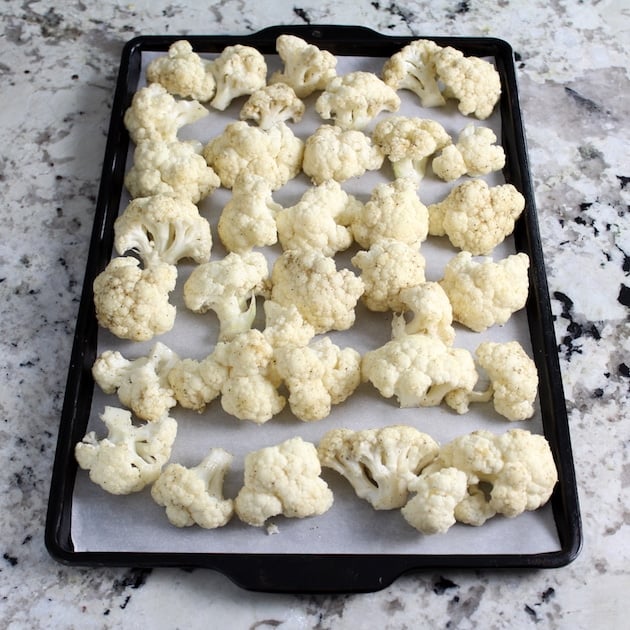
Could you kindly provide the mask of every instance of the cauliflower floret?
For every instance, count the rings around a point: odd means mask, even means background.
[[[274,350],[261,331],[254,329],[239,334],[229,341],[219,342],[213,353],[215,361],[227,369],[227,375],[221,387],[221,404],[225,412],[242,420],[249,420],[258,424],[262,424],[278,413],[285,407],[286,399],[276,391],[280,383],[276,375],[273,364]]]
[[[251,251],[255,247],[271,246],[277,242],[278,238],[276,223],[276,214],[283,207],[272,199],[272,187],[263,176],[247,172],[242,172],[235,181],[232,190],[232,196],[222,210],[217,227],[219,236],[223,244],[229,251],[241,254]]]
[[[131,252],[138,254],[147,268],[162,263],[174,265],[182,259],[189,258],[199,263],[207,261],[210,257],[212,246],[212,240],[210,224],[199,212],[198,208],[192,201],[167,195],[134,198],[116,219],[114,225],[114,242],[117,252],[122,255]]]
[[[493,64],[478,57],[465,57],[462,52],[449,46],[442,49],[433,54],[433,58],[438,79],[444,84],[443,95],[447,98],[452,98],[458,100],[458,109],[464,115],[473,115],[479,119],[486,119],[491,115],[501,95],[501,85],[500,76]]]
[[[511,184],[506,184],[489,187],[485,180],[473,179],[459,184],[452,189],[446,198],[439,202],[428,206],[429,220],[429,234],[436,236],[447,236],[453,246],[470,252],[474,255],[487,255],[509,235],[513,232],[516,220],[524,210],[525,200],[522,194]]]
[[[388,86],[374,73],[362,71],[355,71],[342,76],[337,76],[329,81],[324,91],[317,99],[315,103],[315,110],[324,119],[333,120],[334,124],[345,129],[363,130],[381,111],[396,112],[400,106],[400,99],[395,90]]]
[[[360,354],[352,348],[341,348],[333,344],[329,337],[323,337],[307,346],[284,346],[277,349],[274,355],[275,361],[275,369],[289,390],[289,405],[294,415],[303,421],[314,421],[323,419],[330,414],[332,406],[341,403],[351,395],[361,382]]]
[[[212,448],[199,464],[190,468],[177,463],[169,464],[162,472],[151,488],[151,496],[157,504],[166,508],[166,514],[170,523],[177,527],[188,527],[196,524],[205,529],[213,529],[226,525],[232,517],[234,512],[233,500],[223,498],[223,485],[225,477],[234,457],[222,448]]]
[[[145,87],[141,88],[134,94],[131,105],[124,114],[124,123],[132,140],[137,144],[146,140],[160,140],[166,142],[177,142],[177,134],[180,128],[188,124],[194,123],[209,114],[208,110],[200,103],[194,100],[176,100],[160,83],[153,83]]]
[[[287,346],[299,347],[307,345],[315,335],[315,331],[312,325],[306,322],[294,304],[282,305],[272,300],[266,300],[263,306],[265,317],[265,326],[263,333],[270,345],[275,349]]]
[[[412,287],[425,282],[425,258],[417,249],[400,241],[389,239],[382,239],[373,244],[369,249],[357,252],[351,261],[354,266],[361,270],[360,278],[364,281],[365,289],[362,299],[369,310],[381,312],[392,310],[398,312],[402,311],[405,305],[401,299],[401,292],[407,287]]]
[[[202,145],[197,142],[166,142],[162,140],[153,139],[140,142],[135,148],[133,164],[125,176],[125,185],[132,197],[145,197],[162,194],[180,197],[196,204],[209,195],[220,185],[219,177],[207,163],[201,154]]]
[[[451,143],[451,138],[442,125],[436,121],[426,119],[401,116],[392,116],[380,122],[375,126],[372,138],[374,143],[386,154],[392,166],[395,177],[410,177],[418,183],[424,177],[430,156]]]
[[[478,363],[486,372],[490,380],[490,385],[494,407],[497,412],[511,421],[525,420],[532,417],[534,413],[534,402],[536,398],[538,389],[538,375],[536,365],[517,340],[505,343],[489,342],[482,342],[477,348],[475,353]]]
[[[455,331],[452,325],[453,321],[453,313],[451,304],[443,288],[436,282],[424,282],[417,285],[402,289],[399,295],[399,299],[402,305],[401,314],[395,314],[392,324],[392,338],[399,337],[408,334],[424,334],[436,337],[449,346],[453,344],[455,336]],[[405,318],[404,312],[412,312],[412,317],[408,322]]]
[[[358,431],[343,428],[329,430],[321,439],[318,446],[318,453],[322,466],[334,470],[345,478],[352,486],[357,496],[367,501],[377,510],[388,510],[402,507],[407,500],[409,486],[425,466],[435,458],[439,450],[438,444],[428,435],[410,426],[395,425],[376,429],[366,429]]]
[[[127,359],[118,351],[107,350],[100,354],[92,366],[92,374],[95,381],[106,394],[117,394],[121,403],[132,410],[137,417],[150,421],[157,420],[167,413],[177,402],[168,381],[168,373],[180,358],[163,343],[157,342],[147,356],[131,360]]]
[[[157,479],[164,464],[168,461],[177,431],[177,422],[166,414],[157,420],[138,426],[133,425],[131,412],[118,408],[106,406],[101,417],[108,430],[108,435],[99,441],[94,431],[87,433],[75,447],[75,457],[81,469],[88,470],[90,480],[111,494],[124,495],[140,491]]]
[[[206,405],[218,397],[227,377],[227,368],[216,361],[213,352],[201,361],[189,358],[183,359],[176,362],[168,373],[168,382],[177,401],[182,407],[200,412],[205,410]]]
[[[276,40],[276,49],[284,65],[283,70],[272,73],[269,82],[273,84],[281,82],[291,86],[299,98],[303,98],[318,90],[323,90],[331,79],[336,76],[337,57],[326,50],[321,50],[315,46],[294,35],[282,34]]]
[[[247,172],[259,175],[267,180],[273,190],[277,190],[300,173],[304,148],[304,142],[293,134],[290,128],[284,123],[279,123],[267,131],[249,125],[244,121],[235,121],[227,125],[223,133],[211,140],[203,149],[203,155],[207,162],[219,176],[224,187],[232,188],[239,174],[243,172]]]
[[[215,80],[216,86],[215,94],[209,105],[221,111],[225,110],[235,98],[244,95],[249,95],[266,85],[267,65],[264,57],[256,48],[238,44],[225,47],[219,56],[213,60],[210,69]]]
[[[151,83],[159,83],[170,93],[177,96],[194,99],[202,103],[210,101],[214,96],[216,85],[215,80],[211,72],[212,61],[202,59],[197,53],[193,52],[193,46],[186,40],[178,40],[169,47],[167,55],[159,56],[148,64],[146,71],[147,81]]]
[[[466,349],[450,347],[437,338],[422,334],[413,334],[396,337],[382,346],[365,354],[362,361],[362,380],[371,382],[385,399],[395,395],[401,408],[437,406],[443,401],[460,413],[459,409],[451,404],[451,396],[457,395],[460,390],[471,393],[478,379],[473,357]]]
[[[169,294],[175,287],[177,276],[177,270],[175,266],[164,263],[159,263],[149,268],[141,269],[136,258],[129,256],[113,258],[105,269],[93,281],[94,304],[98,323],[118,337],[138,341],[146,341],[173,328],[177,308],[169,303]]]
[[[433,107],[445,105],[445,101],[438,83],[434,59],[434,55],[442,48],[431,40],[419,39],[410,43],[389,58],[385,63],[382,70],[383,81],[395,90],[405,89],[414,92],[419,98],[423,107]]]
[[[295,437],[277,445],[266,447],[248,454],[245,459],[244,485],[239,492],[235,500],[235,510],[240,520],[252,526],[262,527],[269,518],[280,515],[290,518],[304,518],[325,513],[333,505],[333,493],[321,476],[321,467],[314,444]]]
[[[334,125],[321,125],[305,142],[302,169],[307,176],[316,184],[321,184],[330,179],[342,182],[354,177],[359,177],[369,170],[378,170],[382,165],[385,156],[377,146],[373,145],[370,137],[361,131],[357,130],[346,130]]]
[[[453,309],[453,319],[476,332],[481,332],[493,325],[506,323],[512,314],[525,306],[529,289],[528,271],[529,267],[529,256],[524,253],[513,254],[497,262],[486,256],[476,261],[469,252],[464,251],[451,258],[444,270],[444,276],[439,282],[448,297]]]
[[[284,306],[295,305],[306,322],[312,325],[316,333],[322,333],[332,330],[346,330],[354,324],[356,304],[364,289],[363,281],[347,268],[338,270],[334,259],[326,256],[316,249],[298,251],[286,250],[274,263],[271,276],[272,284],[271,299]]]
[[[297,204],[277,211],[276,218],[278,237],[283,249],[301,250],[314,247],[328,257],[348,248],[353,243],[353,236],[347,226],[362,207],[362,203],[353,196],[346,193],[337,181],[329,180],[319,185],[307,189]]]
[[[386,238],[397,240],[417,248],[426,239],[428,232],[428,210],[418,197],[415,182],[408,178],[399,178],[392,182],[379,184],[374,188],[368,201],[356,215],[350,226],[355,240],[364,249],[369,249],[374,243]]]
[[[409,485],[409,491],[416,493],[401,510],[402,515],[408,523],[425,535],[444,533],[456,522],[455,511],[457,506],[466,495],[467,487],[467,478],[465,473],[453,467],[438,470],[429,474],[423,474]]]
[[[268,292],[268,269],[266,257],[261,252],[247,252],[241,255],[232,252],[221,259],[203,263],[194,269],[184,284],[184,300],[186,307],[196,313],[204,313],[210,310],[215,312],[219,321],[219,340],[229,340],[239,333],[250,329],[256,314],[256,306],[255,295],[266,296]]]
[[[264,87],[256,91],[247,99],[240,112],[240,120],[254,120],[261,129],[267,130],[281,122],[291,121],[297,124],[302,118],[305,111],[305,105],[297,96],[292,88],[284,83],[276,83]]]
[[[481,127],[469,124],[460,133],[456,144],[451,144],[444,147],[439,155],[432,160],[432,169],[435,175],[447,182],[457,179],[464,175],[476,177],[500,170],[505,166],[505,153],[502,146],[496,144],[497,138],[492,129],[485,127]]]

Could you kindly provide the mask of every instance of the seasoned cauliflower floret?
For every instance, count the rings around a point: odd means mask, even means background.
[[[149,268],[141,269],[136,258],[129,256],[113,258],[105,269],[93,281],[94,304],[98,323],[118,337],[138,341],[144,341],[171,330],[175,321],[176,307],[169,303],[169,294],[175,287],[177,276],[177,270],[175,266],[164,263],[159,263]]]
[[[248,454],[245,459],[244,483],[235,500],[235,511],[240,520],[252,526],[262,527],[269,518],[280,515],[290,518],[304,518],[325,513],[333,505],[333,495],[329,487],[321,477],[321,467],[314,444],[295,437],[277,445],[266,447]]]
[[[318,90],[323,90],[331,79],[336,76],[336,70],[337,60],[336,56],[326,50],[322,50],[298,37],[293,35],[283,34],[276,39],[276,49],[284,65],[282,70],[274,72],[270,78],[269,83],[273,84],[282,82],[292,87],[298,97],[303,98]]]
[[[529,286],[528,270],[529,266],[529,256],[524,253],[513,254],[497,262],[486,256],[476,261],[470,253],[465,251],[459,253],[449,261],[444,270],[444,276],[439,282],[450,300],[453,311],[453,319],[476,332],[481,332],[493,325],[506,323],[513,313],[524,307],[528,296]]]
[[[271,273],[272,287],[271,298],[283,306],[295,305],[304,319],[314,327],[316,333],[322,333],[332,330],[346,330],[354,324],[356,304],[364,289],[363,281],[348,269],[337,269],[335,260],[313,249],[300,251],[286,250],[275,262]]]
[[[166,508],[166,514],[170,523],[177,527],[188,527],[196,524],[204,529],[213,529],[227,525],[234,512],[233,500],[224,498],[223,493],[223,483],[234,456],[221,448],[212,448],[200,463],[193,467],[188,468],[178,463],[169,464],[162,472],[151,488],[151,496],[157,504]]]
[[[140,142],[135,148],[133,164],[125,176],[125,185],[132,198],[163,194],[180,197],[196,204],[209,195],[220,185],[220,178],[207,163],[201,154],[202,144],[194,142],[166,142],[162,140],[153,139]]]
[[[384,156],[381,150],[373,144],[369,136],[359,130],[345,130],[335,125],[322,125],[305,140],[302,168],[305,174],[316,184],[321,184],[331,179],[340,182],[363,175],[366,171],[377,170],[382,166]]]
[[[407,500],[409,486],[426,465],[435,458],[439,450],[438,444],[428,435],[410,426],[395,425],[376,429],[366,429],[357,431],[341,428],[331,429],[323,436],[318,445],[318,453],[322,466],[334,470],[345,478],[352,486],[357,496],[367,501],[377,510],[388,510],[402,507]]]
[[[513,232],[516,220],[524,210],[525,200],[522,194],[511,184],[506,184],[489,187],[485,180],[473,179],[456,185],[442,201],[428,206],[429,222],[429,234],[436,236],[447,236],[453,246],[470,252],[474,255],[487,255],[508,236]]]
[[[315,331],[312,325],[306,322],[294,304],[282,305],[272,300],[266,300],[263,306],[265,317],[265,326],[263,334],[272,347],[276,349],[286,346],[298,347],[307,345],[315,335]]]
[[[92,374],[95,381],[106,394],[117,394],[121,403],[132,410],[137,417],[150,421],[157,420],[167,413],[177,402],[168,380],[169,371],[180,358],[165,345],[158,341],[147,355],[133,360],[126,359],[119,351],[107,350],[99,355],[92,367]]]
[[[192,45],[186,40],[178,40],[169,47],[167,55],[162,55],[156,58],[149,63],[146,70],[147,82],[152,83],[159,83],[171,94],[185,98],[191,98],[203,103],[211,100],[215,94],[216,83],[211,71],[211,61],[202,59],[193,49]]]
[[[164,464],[168,461],[177,431],[177,422],[166,414],[158,420],[137,426],[133,424],[131,412],[118,408],[106,406],[101,417],[108,431],[108,435],[99,441],[94,431],[87,433],[75,447],[75,458],[82,469],[89,471],[90,480],[111,494],[124,495],[140,491],[157,479]]]
[[[334,344],[328,337],[323,337],[306,346],[283,346],[274,353],[276,371],[289,390],[288,402],[294,415],[303,421],[321,420],[330,414],[332,406],[341,403],[351,395],[361,382],[360,355],[357,351],[351,348],[342,349]]]
[[[400,99],[395,90],[388,86],[374,73],[362,71],[355,71],[342,76],[337,76],[328,83],[324,91],[317,99],[315,105],[315,110],[323,119],[333,120],[334,124],[345,129],[363,130],[381,111],[396,112],[400,106]]]
[[[239,115],[241,120],[253,120],[262,129],[267,130],[281,122],[291,121],[297,124],[302,118],[305,111],[305,105],[297,96],[291,87],[283,83],[276,83],[262,88],[251,94],[241,109]]]
[[[373,244],[368,250],[362,250],[356,253],[351,261],[354,266],[361,270],[360,276],[364,283],[365,289],[362,299],[369,310],[382,312],[390,310],[397,312],[403,311],[404,304],[401,298],[401,293],[405,288],[419,285],[425,282],[425,259],[419,250],[403,242],[391,239],[382,239]]]

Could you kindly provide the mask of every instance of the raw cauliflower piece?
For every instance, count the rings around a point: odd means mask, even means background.
[[[271,299],[284,306],[295,305],[306,322],[312,325],[316,333],[322,333],[332,330],[347,330],[354,324],[356,303],[364,290],[364,282],[349,269],[337,269],[335,260],[314,249],[300,251],[287,250],[275,261],[271,276],[272,286]]]
[[[396,90],[402,89],[411,91],[419,97],[422,107],[433,107],[445,105],[445,100],[438,83],[434,56],[441,48],[433,40],[419,39],[411,42],[389,58],[385,63],[382,70],[382,76],[385,83]]]
[[[157,420],[167,413],[177,402],[168,380],[168,374],[180,357],[163,343],[157,342],[147,355],[133,360],[126,359],[119,351],[107,350],[100,354],[92,366],[92,374],[95,381],[106,394],[117,394],[121,403],[132,410],[135,415],[144,420],[152,421]]]
[[[307,345],[315,335],[315,331],[312,325],[306,322],[294,304],[282,305],[272,300],[265,300],[263,307],[265,315],[265,325],[263,334],[272,347],[276,349],[286,346],[298,347]]]
[[[496,144],[497,138],[492,129],[485,127],[481,127],[470,124],[465,127],[459,135],[456,143],[444,147],[439,155],[433,159],[431,164],[433,173],[438,177],[447,182],[455,180],[465,175],[476,177],[500,170],[505,166],[505,153],[502,146]]]
[[[250,251],[254,248],[274,245],[278,239],[276,223],[276,215],[283,207],[273,200],[271,186],[265,178],[259,175],[244,171],[236,178],[232,190],[232,196],[222,210],[217,227],[219,236],[223,244],[229,251],[242,254]]]
[[[494,325],[503,325],[508,321],[512,314],[525,306],[529,290],[529,256],[525,253],[513,254],[496,262],[489,257],[485,257],[475,260],[470,252],[461,251],[446,264],[443,277],[439,282],[450,300],[453,311],[453,319],[476,332],[481,332]]]
[[[489,187],[485,181],[480,179],[472,179],[456,185],[442,201],[428,206],[429,222],[429,234],[436,236],[447,236],[453,246],[470,252],[474,255],[487,255],[508,236],[513,232],[516,220],[524,210],[525,200],[522,194],[511,184],[506,184]]]
[[[305,140],[302,169],[314,184],[321,184],[331,179],[340,182],[363,175],[367,171],[378,170],[382,165],[384,158],[382,151],[372,143],[371,138],[360,130],[344,129],[335,125],[321,125]]]
[[[145,197],[162,194],[179,197],[195,204],[210,195],[220,184],[220,178],[207,163],[201,154],[202,144],[195,142],[166,142],[162,140],[153,139],[140,142],[135,148],[133,164],[125,176],[125,185],[132,198]]]
[[[268,269],[266,257],[261,252],[247,252],[241,255],[232,252],[223,258],[201,264],[194,269],[184,284],[183,294],[185,305],[195,313],[204,313],[210,310],[215,312],[219,321],[219,340],[229,340],[239,333],[250,329],[256,314],[256,296],[266,296],[268,292]]]
[[[501,95],[501,85],[500,76],[493,64],[478,57],[465,57],[462,52],[448,45],[432,55],[438,79],[444,84],[443,97],[456,99],[458,103],[458,109],[464,115],[473,115],[479,119],[486,119],[491,115]]]
[[[328,82],[325,89],[315,102],[315,110],[323,119],[333,120],[334,124],[344,129],[363,130],[381,111],[396,112],[400,106],[400,99],[395,90],[382,81],[376,74],[364,71],[354,71],[342,76],[336,76]]]
[[[364,249],[369,249],[372,245],[380,240],[388,238],[400,241],[414,247],[418,247],[426,239],[428,232],[428,210],[418,197],[415,182],[408,178],[400,178],[391,182],[378,184],[373,190],[369,199],[350,225],[355,241]]]
[[[345,401],[355,390],[361,382],[361,357],[357,351],[349,347],[343,349],[336,345],[327,337],[323,337],[306,346],[294,346],[284,345],[274,352],[275,370],[290,392],[288,400],[292,413],[302,421],[314,421],[323,419],[330,414],[332,406]]]
[[[350,483],[358,497],[367,501],[377,510],[388,510],[402,507],[407,502],[409,486],[426,465],[436,457],[439,450],[438,444],[428,435],[410,426],[395,425],[376,429],[353,430],[342,428],[330,429],[321,439],[318,445],[318,455],[322,466],[334,470]]]
[[[426,172],[427,165],[431,156],[451,143],[451,137],[440,123],[433,120],[413,117],[399,116],[391,116],[377,123],[372,136],[372,140],[387,156],[392,166],[395,177],[410,177],[418,183],[422,180]]]
[[[456,396],[455,401],[459,403],[458,395],[460,391],[471,392],[478,380],[478,376],[472,355],[465,349],[448,346],[438,338],[422,334],[413,334],[396,337],[379,348],[364,353],[362,363],[362,380],[371,382],[381,395],[388,399],[395,395],[401,408],[437,406],[443,401],[459,413],[458,404],[453,405],[451,397]]]
[[[425,535],[429,535],[445,533],[456,521],[455,512],[457,505],[466,497],[467,487],[467,478],[465,473],[453,467],[447,467],[421,476],[409,484],[409,490],[416,494],[406,503],[401,512],[405,520],[416,529]]]
[[[293,134],[290,128],[284,123],[279,123],[267,131],[243,121],[235,121],[228,124],[222,133],[208,142],[205,146],[202,153],[207,162],[219,176],[224,187],[232,188],[239,174],[246,172],[256,174],[266,179],[273,190],[277,190],[300,173],[304,148],[304,142]]]
[[[233,500],[224,498],[223,487],[225,477],[234,457],[222,448],[212,448],[198,465],[188,468],[178,463],[169,464],[162,472],[151,488],[151,496],[158,505],[166,508],[166,514],[170,523],[177,527],[188,527],[196,524],[205,529],[214,529],[226,525],[232,517],[234,512]]]
[[[379,312],[391,311],[400,312],[406,307],[401,298],[401,293],[405,288],[419,285],[425,282],[425,270],[426,262],[424,256],[416,248],[397,240],[385,238],[376,242],[367,250],[359,250],[351,260],[352,264],[362,271],[360,276],[364,283],[365,287],[362,299],[368,309]]]
[[[216,87],[216,83],[211,71],[212,61],[203,59],[195,51],[188,40],[179,40],[170,45],[166,55],[162,55],[156,58],[149,63],[146,70],[147,82],[152,83],[159,83],[171,94],[185,98],[193,99],[203,103],[210,101],[214,95]]]
[[[275,372],[273,364],[274,350],[261,331],[254,329],[236,335],[229,341],[218,342],[213,353],[214,360],[226,368],[227,374],[221,388],[221,405],[225,412],[241,420],[248,420],[258,424],[262,424],[284,409],[286,399],[276,391],[280,384]]]
[[[264,56],[256,49],[249,46],[237,44],[225,47],[219,56],[212,61],[210,68],[216,84],[215,94],[210,103],[213,108],[224,111],[234,99],[244,95],[249,95],[262,88],[266,85],[267,66]]]
[[[98,440],[95,431],[89,431],[75,447],[75,457],[81,469],[88,470],[90,480],[111,494],[124,495],[140,491],[157,479],[164,464],[168,461],[177,431],[177,422],[166,414],[158,420],[137,426],[133,425],[131,412],[119,408],[106,406],[101,417],[108,431],[106,438]]]
[[[329,180],[321,184],[307,189],[296,204],[279,210],[276,215],[278,238],[283,249],[300,250],[313,247],[328,257],[348,248],[353,243],[353,236],[348,227],[352,219],[362,207],[362,203],[353,196],[346,193],[337,181]]]
[[[290,518],[303,518],[322,514],[329,510],[333,503],[333,495],[329,487],[321,477],[321,467],[314,444],[295,437],[273,446],[266,447],[248,454],[245,459],[244,483],[235,500],[235,511],[240,520],[252,526],[262,527],[269,518],[280,515]]]
[[[394,315],[392,323],[392,337],[396,338],[408,334],[423,334],[438,338],[445,344],[449,346],[453,344],[455,336],[455,331],[452,325],[453,321],[453,310],[447,295],[438,282],[424,282],[417,285],[402,289],[399,295],[399,299],[402,305],[399,313]],[[413,315],[408,322],[405,318],[405,312],[409,312]]]
[[[177,268],[163,262],[142,270],[139,266],[139,262],[134,256],[114,257],[107,266],[95,279],[93,283],[94,304],[98,323],[118,337],[135,341],[146,341],[173,328],[177,308],[169,303],[169,294],[175,287],[177,276]]]
[[[130,106],[124,113],[124,123],[132,140],[137,144],[146,140],[159,140],[165,142],[177,142],[177,134],[180,128],[188,124],[194,123],[209,114],[208,110],[200,103],[194,100],[176,100],[160,83],[154,83],[139,89],[134,95]]]
[[[319,48],[294,35],[282,34],[276,40],[276,49],[284,65],[283,69],[275,72],[270,76],[269,84],[284,83],[292,87],[298,97],[303,98],[319,90],[323,90],[331,79],[336,76],[337,57],[330,52]]]
[[[292,88],[284,83],[276,83],[264,87],[251,94],[241,109],[239,116],[241,120],[252,120],[262,129],[267,130],[279,123],[289,121],[296,123],[302,119],[305,111],[305,105],[297,96]]]
[[[176,265],[180,260],[188,258],[200,263],[207,261],[210,257],[212,246],[211,228],[209,222],[202,216],[194,203],[185,199],[161,194],[153,196],[133,199],[116,219],[114,225],[114,244],[119,254],[123,255],[129,252],[138,254],[146,267],[162,264]]]

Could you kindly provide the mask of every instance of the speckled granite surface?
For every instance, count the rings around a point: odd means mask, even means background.
[[[626,0],[583,2],[381,2],[258,3],[246,0],[205,3],[148,1],[91,3],[5,0],[0,9],[0,228],[1,357],[0,362],[0,451],[3,464],[0,509],[0,622],[1,628],[220,628],[381,628],[624,627],[625,598],[630,586],[630,459],[629,454],[630,308],[630,146],[626,136],[630,115],[630,6]],[[351,596],[285,596],[244,593],[222,576],[203,571],[66,568],[50,559],[43,545],[43,527],[59,416],[118,62],[123,43],[135,34],[245,33],[276,23],[361,24],[385,33],[408,34],[488,35],[507,39],[517,52],[520,89],[568,405],[585,534],[584,548],[577,560],[565,568],[538,572],[432,572],[403,577],[379,593]]]

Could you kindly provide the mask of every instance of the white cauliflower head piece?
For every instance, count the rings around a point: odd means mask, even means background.
[[[306,322],[294,304],[282,305],[270,299],[264,302],[263,307],[265,315],[265,325],[263,334],[273,348],[277,349],[286,346],[298,347],[307,345],[315,335],[315,331],[312,325]]]
[[[131,412],[119,408],[106,406],[101,417],[108,431],[107,436],[99,440],[95,431],[88,432],[75,447],[75,457],[81,469],[88,470],[90,480],[111,494],[124,495],[140,491],[157,479],[163,466],[169,459],[177,431],[177,422],[167,414],[157,420],[137,426],[133,424]]]
[[[299,122],[303,117],[305,110],[305,104],[297,96],[292,88],[284,83],[276,83],[264,87],[251,94],[241,109],[239,116],[241,120],[252,120],[262,129],[267,130],[281,122]]]
[[[321,477],[321,467],[315,445],[296,436],[278,445],[266,447],[248,454],[245,459],[244,483],[235,500],[235,512],[244,523],[261,528],[269,518],[280,515],[290,518],[304,518],[323,514],[334,504],[332,491]]]

